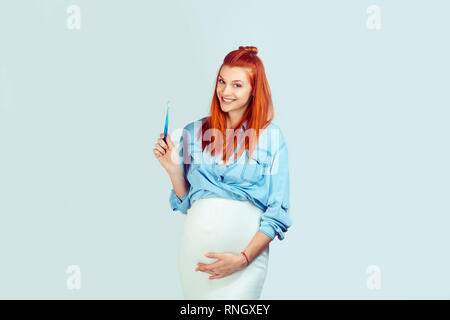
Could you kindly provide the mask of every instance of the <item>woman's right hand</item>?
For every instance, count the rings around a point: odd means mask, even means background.
[[[167,144],[163,139],[165,134],[161,133],[153,151],[156,157],[160,163],[169,174],[175,173],[179,167],[181,163],[178,150],[170,139],[170,135],[168,133],[166,138]]]

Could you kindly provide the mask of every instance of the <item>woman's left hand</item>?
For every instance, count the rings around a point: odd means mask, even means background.
[[[229,275],[246,267],[247,263],[245,258],[242,254],[224,253],[208,253],[204,255],[209,258],[215,258],[219,259],[215,262],[208,264],[201,263],[199,262],[195,271],[200,271],[208,273],[212,275],[208,279],[217,279],[225,277]]]

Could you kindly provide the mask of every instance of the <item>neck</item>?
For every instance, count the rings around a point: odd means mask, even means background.
[[[236,125],[240,122],[245,111],[245,109],[244,109],[240,112],[228,112],[226,116],[227,120],[227,128],[235,128]]]

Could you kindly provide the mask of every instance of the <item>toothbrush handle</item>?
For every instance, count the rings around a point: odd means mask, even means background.
[[[166,119],[164,131],[164,139],[163,137],[164,142],[168,143],[167,142],[166,140],[168,128],[168,113],[166,116]]]

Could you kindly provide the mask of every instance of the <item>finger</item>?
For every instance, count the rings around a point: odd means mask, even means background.
[[[199,271],[208,273],[213,275],[214,273],[213,268],[208,265],[204,265],[205,264],[201,265],[198,265],[196,269],[195,270],[195,271]]]
[[[211,272],[214,270],[217,271],[219,267],[220,269],[222,266],[223,265],[216,262],[215,263],[204,265],[198,266],[199,270],[210,273]]]
[[[171,150],[174,146],[174,145],[171,140],[170,138],[170,134],[168,132],[166,138],[165,144],[166,143],[168,149]],[[161,140],[164,141],[164,134],[161,133],[160,136]]]
[[[161,137],[159,140],[158,138],[158,143],[165,149],[169,148],[168,147],[168,146]]]
[[[197,272],[198,272],[198,271],[207,273],[212,275],[216,274],[212,271],[204,268],[198,267],[194,270]]]
[[[153,150],[153,151],[157,158],[161,157],[162,155],[158,150],[154,149]]]
[[[156,145],[155,148],[156,149],[163,155],[166,153],[166,150],[161,147],[160,145]]]
[[[219,259],[223,256],[219,253],[213,253],[209,252],[211,253],[206,253],[205,256],[209,258],[212,258]]]
[[[209,279],[219,279],[224,277],[221,275],[217,275],[213,276],[215,275],[211,276],[210,275]]]
[[[164,144],[159,143],[163,140],[159,139],[155,144],[155,147],[158,146],[160,147],[165,151],[168,149],[162,145]]]
[[[168,132],[166,139],[167,144],[169,148],[170,151],[174,146],[173,142],[171,140],[170,135]]]
[[[213,276],[216,274],[216,273],[210,270],[199,270],[199,271],[207,273]]]
[[[213,262],[208,264],[200,263],[196,264],[199,266],[207,268],[214,268],[219,266],[223,264],[223,261],[221,260],[217,260]]]

